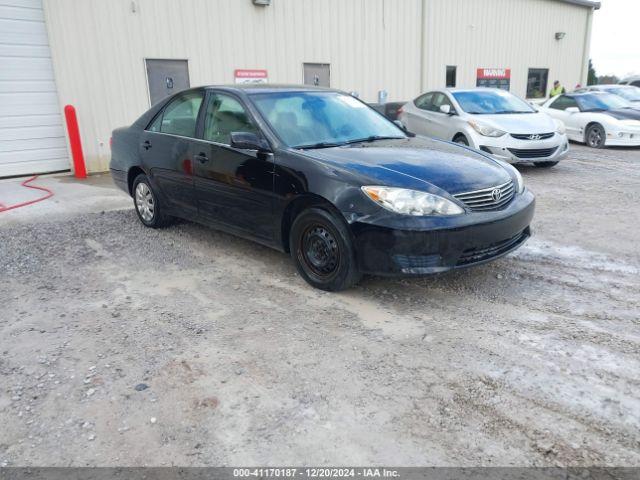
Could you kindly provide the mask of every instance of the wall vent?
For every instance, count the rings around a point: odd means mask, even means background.
[[[252,0],[254,5],[264,6],[268,6],[271,4],[271,0]]]

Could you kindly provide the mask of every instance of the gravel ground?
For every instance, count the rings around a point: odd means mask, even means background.
[[[571,157],[552,171],[522,167],[526,183],[539,196],[533,239],[518,252],[486,266],[419,280],[365,279],[358,288],[337,295],[313,290],[299,278],[287,256],[188,222],[159,231],[142,228],[132,209],[70,215],[50,221],[0,223],[0,464],[14,466],[307,465],[503,465],[640,466],[640,208],[640,149],[595,151],[574,145]]]

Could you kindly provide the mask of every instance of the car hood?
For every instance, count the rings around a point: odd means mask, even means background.
[[[485,115],[469,115],[469,118],[479,122],[504,131],[508,133],[521,134],[538,134],[555,132],[558,129],[555,122],[548,114],[541,112],[526,114],[507,114]]]
[[[598,112],[612,117],[619,120],[640,120],[640,110],[638,110],[635,108],[615,109],[602,112]]]
[[[345,170],[357,176],[362,184],[381,185],[433,191],[432,186],[452,194],[492,187],[508,182],[512,176],[496,161],[471,149],[447,142],[417,136],[412,138],[397,140],[385,140],[324,149],[306,150],[305,154],[341,170]]]

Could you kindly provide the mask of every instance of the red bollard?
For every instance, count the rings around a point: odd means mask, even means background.
[[[84,157],[82,147],[79,130],[75,108],[71,105],[66,105],[64,109],[72,156],[74,167],[75,178],[86,178],[87,176]]]

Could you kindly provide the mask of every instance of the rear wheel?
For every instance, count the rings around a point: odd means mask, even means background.
[[[543,162],[535,162],[534,165],[535,167],[544,168],[550,168],[558,164],[560,162],[556,161],[545,161]]]
[[[311,208],[304,211],[295,219],[290,232],[290,246],[292,258],[300,275],[313,287],[328,291],[339,291],[347,289],[359,281],[361,275],[357,267],[355,251],[349,230],[344,221],[329,211],[319,208]]]
[[[585,134],[586,143],[589,147],[596,148],[604,148],[606,139],[606,134],[604,129],[600,124],[590,125]]]
[[[162,207],[158,201],[158,197],[154,191],[146,175],[140,174],[134,179],[132,191],[135,210],[141,222],[146,226],[152,228],[160,228],[167,225],[171,222],[171,218],[164,213]]]

